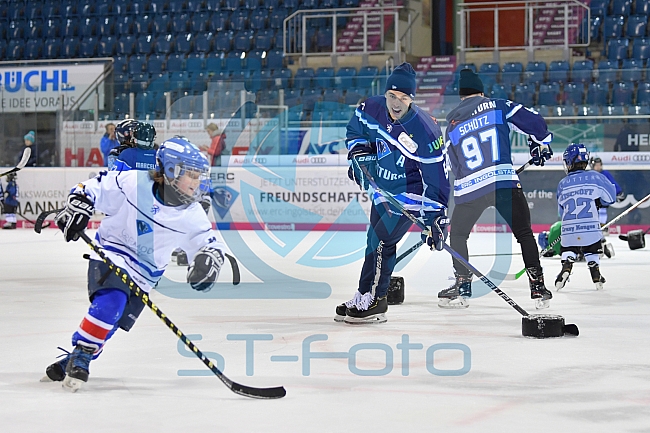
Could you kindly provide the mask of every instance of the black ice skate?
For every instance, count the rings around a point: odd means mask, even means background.
[[[606,281],[600,273],[599,269],[599,265],[595,261],[591,261],[587,263],[591,274],[592,280],[595,284],[596,290],[602,290],[604,286],[603,286]]]
[[[555,281],[555,285],[556,291],[560,290],[565,286],[569,279],[575,259],[572,257],[568,257],[567,260],[562,260],[562,268]]]
[[[72,392],[75,392],[79,390],[83,382],[87,382],[89,377],[89,365],[96,350],[98,350],[98,346],[89,343],[79,342],[71,354],[66,367],[66,376],[62,384],[63,388]]]
[[[361,296],[360,301],[354,306],[346,310],[346,315],[344,322],[348,324],[382,323],[387,321],[385,314],[388,309],[387,297],[385,296],[376,299],[369,291]]]
[[[3,225],[2,229],[16,229],[16,223],[13,223],[7,222]]]
[[[346,309],[353,307],[360,301],[362,296],[360,292],[359,293],[357,289],[353,298],[352,299],[341,304],[336,307],[336,313],[334,321],[339,322],[343,322],[346,317]]]
[[[468,308],[469,304],[468,300],[472,295],[471,283],[472,275],[462,275],[456,274],[456,282],[450,287],[439,292],[438,295],[439,300],[438,305],[440,308],[449,309],[455,309]]]
[[[61,359],[50,365],[46,369],[46,375],[40,380],[41,382],[62,381],[65,377],[65,372],[71,353],[64,349],[60,347],[58,348],[66,353],[60,355],[58,358],[62,357]]]
[[[613,247],[611,243],[607,243],[603,238],[602,245],[603,253],[607,258],[611,258],[615,256],[615,252]]]
[[[552,298],[552,294],[545,286],[544,281],[543,272],[541,267],[530,267],[525,269],[529,278],[529,282],[531,293],[531,299],[535,300],[535,305],[536,309],[544,309],[549,307],[550,301]]]
[[[189,266],[188,257],[185,251],[181,250],[176,250],[172,252],[172,257],[175,257],[178,266]]]

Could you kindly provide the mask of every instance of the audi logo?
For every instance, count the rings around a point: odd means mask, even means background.
[[[322,164],[326,163],[327,159],[324,157],[313,157],[309,159],[312,164]]]
[[[650,161],[650,155],[634,155],[633,157],[633,161],[644,162]]]

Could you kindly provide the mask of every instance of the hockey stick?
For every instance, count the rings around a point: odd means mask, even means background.
[[[36,227],[37,224],[38,218],[37,221],[33,221],[24,216],[22,213],[18,212],[16,213],[26,221],[32,224]],[[42,226],[43,221],[41,221],[40,226],[42,228],[40,229],[49,227],[51,224],[51,222],[48,222],[47,225]],[[40,230],[37,232],[40,233]]]
[[[236,258],[226,253],[225,254],[226,258],[228,259],[231,265],[232,271],[233,285],[237,285],[240,284],[240,272]]]
[[[42,229],[50,226],[50,222],[45,226],[43,226],[44,221],[47,217],[49,215],[53,213],[58,213],[64,209],[56,209],[54,210],[44,211],[40,214],[39,215],[33,224],[34,224],[34,228],[35,232],[40,234]]]
[[[88,245],[106,264],[115,274],[128,284],[130,290],[162,320],[167,326],[211,371],[233,392],[247,397],[265,399],[272,399],[281,398],[286,395],[286,391],[283,386],[270,388],[257,388],[239,384],[231,380],[222,373],[192,342],[150,299],[148,294],[142,291],[139,286],[135,283],[127,273],[113,263],[85,232],[81,232],[80,236]]]
[[[3,177],[9,174],[14,173],[20,170],[25,167],[31,155],[31,147],[26,147],[21,158],[21,159],[17,165],[12,169],[2,173],[0,173],[0,177]]]
[[[445,243],[443,243],[443,248],[468,269],[474,273],[479,279],[523,316],[528,316],[530,315],[511,298],[459,254]],[[368,178],[369,182],[375,191],[382,195],[386,200],[399,210],[413,223],[423,230],[426,234],[430,234],[429,230],[423,222],[412,215],[406,210],[400,202],[396,200],[393,196],[379,188],[365,166],[360,166]]]
[[[415,244],[410,248],[400,255],[396,260],[396,264],[409,255],[413,252],[420,248],[423,244],[423,241],[420,240],[419,242]],[[519,174],[522,172],[531,165],[533,160],[531,158],[530,160],[516,170],[516,173]],[[493,255],[501,255],[499,254],[490,254]],[[508,254],[502,254],[505,255],[510,255]],[[474,256],[477,257],[479,256]]]

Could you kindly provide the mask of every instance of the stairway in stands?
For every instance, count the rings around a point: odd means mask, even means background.
[[[349,19],[337,42],[337,51],[342,52],[355,51],[363,51],[363,14],[359,12],[359,15]],[[381,44],[382,26],[382,16],[368,16],[368,50],[372,52],[379,49]],[[383,28],[384,32],[392,30],[394,23],[394,16],[392,14],[383,16]],[[359,5],[360,8],[370,8],[377,7],[377,0],[363,0]]]
[[[445,87],[453,81],[453,76],[456,66],[456,60],[455,56],[434,56],[430,57],[424,57],[414,66],[417,74],[417,93],[414,103],[431,114],[432,110],[441,106],[443,102],[443,94]]]

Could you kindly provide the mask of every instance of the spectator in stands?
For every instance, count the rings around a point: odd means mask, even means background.
[[[639,151],[639,147],[638,142],[630,142],[629,137],[631,135],[637,134],[635,126],[628,124],[623,124],[619,133],[617,136],[613,151],[623,151],[627,152],[632,151]]]
[[[226,137],[224,133],[220,133],[219,127],[215,123],[211,123],[207,125],[206,130],[211,139],[210,147],[206,149],[211,166],[221,166],[221,156],[224,150],[225,146],[225,139]]]
[[[24,137],[24,144],[21,148],[15,159],[16,164],[20,161],[23,155],[26,148],[31,148],[31,154],[29,159],[26,165],[30,167],[38,166],[38,147],[35,141],[35,132],[32,130],[27,133]]]
[[[119,146],[119,143],[116,137],[115,132],[115,123],[108,123],[105,125],[106,131],[101,140],[100,145],[101,151],[103,155],[104,159],[104,165],[108,167],[108,157],[111,150]]]

